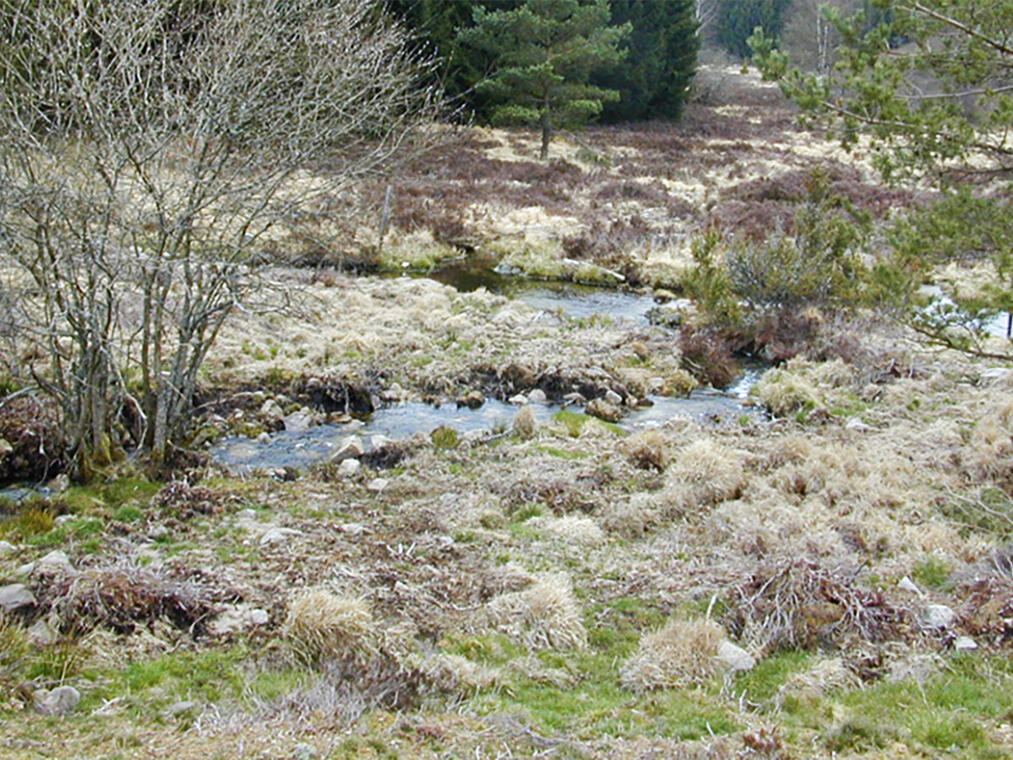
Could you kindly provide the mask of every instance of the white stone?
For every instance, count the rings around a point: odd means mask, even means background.
[[[257,443],[263,444],[267,444],[271,442],[271,437],[268,432],[264,431],[259,434],[256,438]]]
[[[978,645],[974,640],[974,639],[968,636],[958,636],[954,642],[954,649],[957,651],[973,651],[978,649]]]
[[[285,431],[293,433],[304,432],[310,429],[313,423],[313,413],[306,409],[302,409],[287,416],[284,419]]]
[[[27,637],[32,644],[37,647],[43,647],[51,645],[56,641],[57,637],[56,631],[44,620],[40,619],[33,624],[27,631]]]
[[[359,437],[353,435],[343,438],[339,443],[334,453],[329,458],[329,462],[341,462],[350,458],[356,458],[360,456],[364,453],[363,443]]]
[[[845,429],[862,432],[872,430],[872,426],[865,423],[858,417],[851,417],[845,425]]]
[[[981,372],[981,381],[992,381],[1004,378],[1013,370],[1003,367],[990,367]]]
[[[373,451],[385,448],[394,441],[390,438],[381,434],[377,434],[370,437],[370,446]]]
[[[18,550],[16,549],[18,548],[6,541],[0,541],[0,557],[14,553]]]
[[[543,404],[547,403],[547,397],[544,391],[538,388],[531,390],[527,397],[528,403],[535,404]]]
[[[622,398],[619,394],[612,390],[608,390],[604,396],[605,400],[614,405],[619,406],[622,402]]]
[[[266,545],[276,543],[286,542],[290,537],[304,535],[300,530],[278,527],[272,527],[265,531],[260,538],[260,545]]]
[[[208,630],[212,635],[223,635],[240,631],[266,624],[269,619],[268,613],[261,609],[255,608],[248,604],[238,604],[234,605],[226,605],[216,618],[209,623]]]
[[[381,492],[388,486],[389,480],[385,478],[377,478],[370,481],[366,486],[368,490],[376,492]]]
[[[277,402],[273,399],[269,399],[261,406],[260,411],[262,415],[274,418],[281,418],[284,416],[284,412]]]
[[[913,593],[920,597],[924,596],[923,592],[914,583],[908,576],[904,576],[898,583],[897,586],[899,589]]]
[[[8,612],[27,606],[36,604],[36,599],[30,589],[23,584],[18,583],[2,586],[0,586],[0,608]]]
[[[755,658],[742,648],[725,639],[720,642],[717,653],[716,658],[721,663],[729,670],[734,672],[751,670],[755,666],[756,662]]]
[[[954,622],[956,615],[954,611],[948,606],[939,604],[932,604],[925,607],[921,615],[921,622],[924,627],[929,628],[947,628]]]
[[[13,447],[7,439],[0,438],[0,456],[3,456],[12,452],[13,452]]]
[[[350,535],[362,535],[370,532],[366,526],[360,523],[353,522],[341,525],[338,529],[341,531]]]
[[[347,477],[353,476],[361,470],[361,463],[358,459],[352,458],[342,460],[338,468],[340,475]]]
[[[38,712],[47,715],[65,715],[74,710],[80,701],[81,695],[76,689],[70,686],[61,686],[49,691],[41,689],[33,693],[35,708]]]
[[[523,405],[527,403],[528,399],[524,394],[516,394],[508,399],[510,404],[519,405]]]

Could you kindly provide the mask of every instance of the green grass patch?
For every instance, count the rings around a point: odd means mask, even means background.
[[[960,655],[950,659],[946,670],[922,686],[912,681],[878,683],[843,694],[836,700],[845,718],[829,729],[817,726],[828,749],[838,752],[873,751],[901,741],[915,751],[931,757],[948,756],[979,760],[1007,757],[1007,749],[994,744],[986,727],[989,720],[1006,722],[1013,711],[1013,666],[1007,658]],[[807,719],[800,712],[797,717]]]
[[[586,452],[570,451],[545,445],[537,445],[532,447],[533,450],[561,459],[568,460],[579,460],[588,458],[590,454]]]
[[[912,570],[913,579],[928,587],[939,588],[945,585],[949,579],[952,569],[946,561],[936,556],[929,555],[915,564]]]
[[[735,682],[736,691],[744,691],[746,698],[751,701],[764,703],[774,698],[780,688],[791,675],[804,671],[809,667],[812,657],[808,652],[798,650],[782,652],[759,661],[753,669],[737,676]]]

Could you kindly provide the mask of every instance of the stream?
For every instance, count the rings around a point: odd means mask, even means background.
[[[363,419],[341,424],[324,424],[299,432],[280,431],[265,440],[237,437],[222,439],[209,450],[214,460],[238,472],[289,467],[299,469],[328,458],[354,435],[367,453],[385,440],[404,440],[419,432],[428,433],[441,426],[455,429],[461,435],[477,432],[492,433],[509,430],[520,406],[489,398],[477,409],[456,406],[453,402],[439,406],[417,402],[403,402],[379,408]],[[567,283],[530,280],[465,262],[431,273],[429,277],[466,293],[483,287],[490,292],[523,302],[535,309],[560,313],[579,320],[597,316],[642,325],[647,323],[647,312],[656,305],[649,294]],[[765,420],[764,411],[747,403],[748,393],[766,367],[751,367],[727,389],[697,389],[687,397],[648,396],[649,405],[630,411],[618,425],[628,431],[660,426],[677,417],[719,423],[743,419]],[[562,404],[533,403],[531,407],[537,421],[542,424],[564,408]],[[571,410],[582,411],[577,405]]]

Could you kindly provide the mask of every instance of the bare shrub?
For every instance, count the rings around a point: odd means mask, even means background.
[[[36,593],[41,608],[49,607],[57,617],[63,630],[77,635],[99,627],[107,627],[119,633],[131,633],[138,624],[146,624],[159,619],[167,620],[180,629],[196,635],[202,634],[222,603],[236,601],[239,595],[222,585],[207,582],[179,581],[158,572],[123,564],[93,570],[63,578],[55,583],[46,582]]]
[[[740,638],[750,641],[767,654],[780,649],[803,648],[820,645],[840,645],[853,638],[873,642],[898,638],[908,629],[911,619],[910,611],[892,604],[879,592],[857,585],[853,579],[804,559],[787,559],[769,565],[735,588],[732,594],[732,611],[727,617],[729,627]]]
[[[138,445],[159,462],[186,428],[201,365],[229,314],[238,306],[267,309],[265,268],[280,256],[287,228],[301,225],[301,212],[399,157],[428,122],[433,96],[417,81],[427,68],[411,50],[406,34],[386,18],[378,2],[301,0],[287,4],[231,2],[182,6],[170,0],[70,5],[49,0],[9,6],[0,77],[0,232],[4,236],[0,259],[16,310],[12,317],[18,340],[43,358],[30,368],[36,383],[59,403],[80,476],[107,465],[121,447]],[[310,175],[311,162],[326,158],[327,166]]]
[[[664,470],[671,458],[668,448],[670,443],[664,434],[656,430],[646,430],[634,434],[625,441],[622,447],[627,457],[640,469],[654,469],[658,471]]]
[[[26,395],[0,403],[0,439],[9,445],[0,449],[0,482],[19,481],[42,481],[59,473],[66,464],[67,439],[61,427],[58,410],[51,404]]]
[[[636,691],[643,691],[651,689],[683,687],[704,682],[716,672],[716,658],[719,643],[725,638],[725,633],[721,626],[710,620],[674,620],[661,629],[641,638],[637,651],[623,666],[620,677],[623,687]]]
[[[220,513],[226,504],[230,500],[230,496],[210,488],[202,486],[192,486],[184,481],[173,481],[168,483],[152,498],[151,506],[157,509],[176,513],[180,519],[189,519],[196,516],[208,516]]]

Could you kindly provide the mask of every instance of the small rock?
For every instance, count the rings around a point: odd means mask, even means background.
[[[366,487],[369,491],[379,492],[383,491],[389,484],[389,480],[385,478],[376,478],[369,482]]]
[[[527,399],[529,404],[546,404],[548,400],[545,392],[538,388],[536,388],[529,392]]]
[[[163,716],[167,718],[177,717],[186,713],[193,711],[197,706],[196,702],[189,700],[177,702],[167,708],[163,712]]]
[[[571,392],[563,396],[564,402],[568,404],[580,405],[586,403],[586,399],[580,392]]]
[[[393,383],[390,387],[380,392],[379,396],[381,400],[389,403],[401,401],[405,393],[399,383]]]
[[[273,418],[283,418],[284,412],[278,403],[273,399],[269,399],[260,407],[260,413],[265,416]]]
[[[751,670],[755,666],[756,662],[755,658],[742,648],[725,639],[719,643],[716,659],[730,670],[734,672]]]
[[[257,521],[257,515],[256,511],[250,508],[246,508],[236,513],[235,519],[238,521]]]
[[[312,760],[318,756],[316,750],[313,746],[306,743],[299,743],[294,748],[292,754],[293,760]]]
[[[523,394],[519,393],[509,398],[508,400],[510,404],[519,405],[525,405],[528,401],[527,397]]]
[[[271,437],[269,433],[265,431],[260,433],[255,439],[258,443],[263,444],[267,444],[271,442]]]
[[[393,439],[381,434],[376,434],[370,437],[370,448],[374,451],[380,450],[394,443]]]
[[[924,596],[923,592],[913,582],[908,576],[905,576],[898,582],[897,586],[899,589],[913,593],[920,597]]]
[[[247,604],[239,604],[235,605],[226,605],[216,618],[209,623],[208,630],[212,635],[223,635],[240,631],[266,624],[269,619],[268,613],[261,609],[255,608]]]
[[[960,636],[955,639],[953,646],[956,651],[973,651],[978,649],[978,645],[974,640],[974,639],[968,636]]]
[[[82,697],[76,688],[69,686],[61,686],[49,691],[41,689],[33,693],[33,699],[36,711],[42,714],[58,716],[67,714],[74,710]]]
[[[6,439],[0,438],[0,457],[10,453],[14,451],[12,444],[8,441]]]
[[[360,460],[353,458],[349,458],[340,462],[338,469],[339,474],[344,477],[350,477],[355,475],[360,471],[362,466]]]
[[[56,525],[63,525],[67,523],[71,522],[77,519],[76,515],[68,514],[57,516],[54,521]]]
[[[338,527],[339,530],[350,535],[362,535],[370,532],[368,528],[361,523],[352,522],[350,523],[346,523]]]
[[[621,411],[618,406],[602,398],[596,398],[587,403],[585,410],[587,414],[597,417],[608,422],[617,422],[621,419],[622,415]]]
[[[845,429],[862,432],[868,431],[873,429],[872,426],[865,423],[858,417],[851,417],[845,425]]]
[[[50,626],[46,620],[40,619],[33,624],[27,631],[27,636],[31,644],[37,647],[44,647],[53,644],[57,638],[57,634],[53,627]]]
[[[77,573],[65,552],[58,550],[54,550],[38,560],[21,566],[15,572],[20,575],[28,575],[37,572],[56,575],[73,575]]]
[[[457,407],[465,407],[475,409],[481,407],[485,400],[484,396],[480,391],[473,389],[458,397],[456,401]]]
[[[36,604],[36,599],[31,591],[26,585],[18,583],[7,585],[0,587],[0,608],[7,612],[10,612],[20,608]]]
[[[0,541],[0,557],[5,556],[9,554],[15,553],[18,549],[13,545],[6,541]]]
[[[360,456],[364,453],[364,448],[361,439],[356,436],[347,436],[339,442],[336,450],[329,458],[329,462],[341,462],[350,458],[356,458]]]
[[[618,406],[622,403],[622,396],[611,389],[605,392],[604,399],[609,403]]]
[[[534,414],[530,406],[525,405],[519,410],[514,419],[512,425],[513,432],[524,438],[529,438],[534,435],[536,428],[536,422]]]
[[[954,611],[948,606],[939,604],[932,604],[925,607],[920,616],[922,625],[927,628],[938,629],[947,628],[951,626],[955,619],[956,615]]]
[[[260,536],[260,544],[263,545],[286,542],[290,537],[304,535],[301,531],[295,529],[276,527],[271,527]]]
[[[289,415],[284,418],[285,431],[292,433],[296,433],[305,432],[313,426],[313,413],[307,409],[302,409]]]

